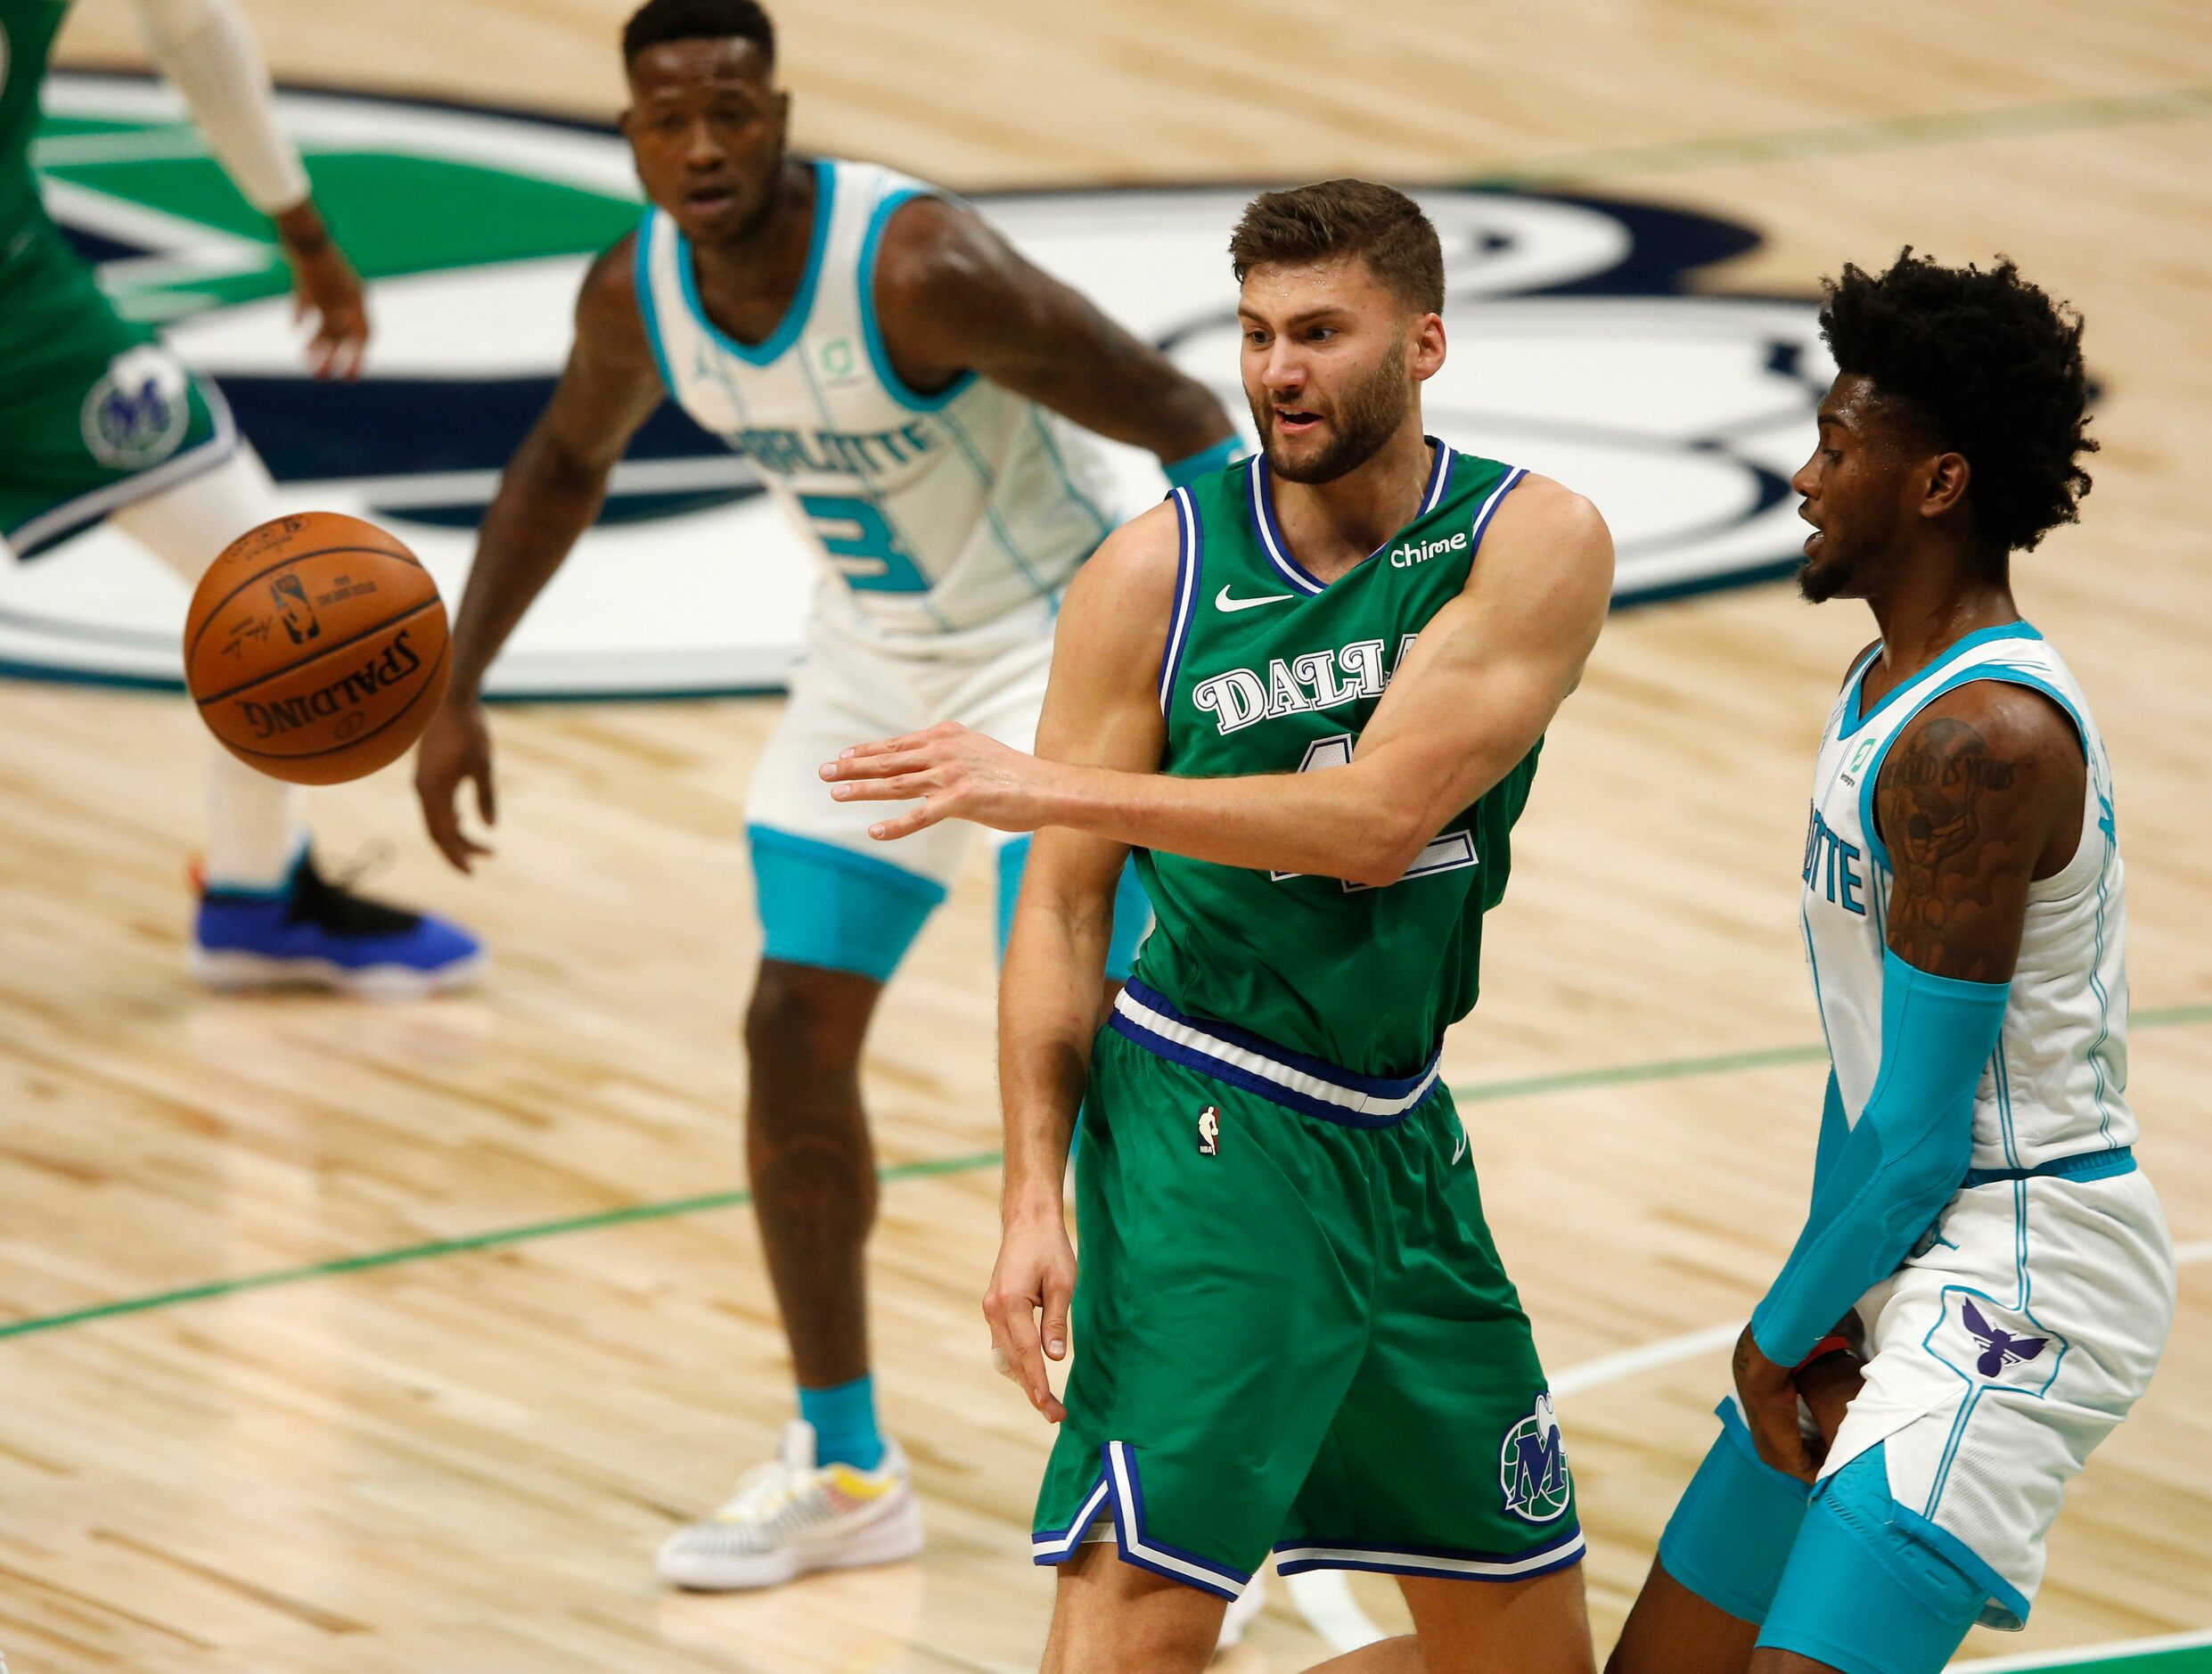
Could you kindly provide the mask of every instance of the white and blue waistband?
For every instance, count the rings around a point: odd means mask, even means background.
[[[1378,1128],[1395,1124],[1428,1096],[1438,1082],[1440,1046],[1416,1074],[1397,1079],[1361,1075],[1316,1057],[1290,1050],[1234,1025],[1186,1015],[1143,982],[1132,979],[1117,997],[1108,1027],[1156,1055],[1304,1113],[1354,1127]]]

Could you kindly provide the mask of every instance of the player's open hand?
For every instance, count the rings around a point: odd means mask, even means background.
[[[1774,1468],[1809,1484],[1815,1479],[1819,1463],[1803,1435],[1799,1421],[1799,1391],[1790,1369],[1771,1360],[1759,1350],[1748,1324],[1736,1344],[1733,1368],[1740,1405],[1760,1458]]]
[[[1068,1353],[1069,1313],[1077,1263],[1062,1219],[1057,1211],[1039,1219],[1014,1221],[1007,1227],[983,1309],[991,1333],[994,1361],[1000,1372],[1020,1386],[1035,1408],[1052,1424],[1065,1418],[1065,1407],[1053,1391],[1045,1360],[1064,1360]]]
[[[496,823],[489,733],[479,704],[448,699],[428,726],[417,751],[415,786],[428,831],[434,843],[456,869],[470,874],[473,858],[492,855],[492,849],[471,839],[462,828],[455,799],[463,782],[473,782],[478,812],[487,827]]]
[[[1055,767],[954,722],[945,722],[916,734],[854,746],[819,770],[840,801],[912,800],[916,806],[869,827],[873,839],[890,841],[917,833],[946,818],[960,818],[1009,833],[1028,833],[1047,823]]]
[[[370,332],[363,284],[354,267],[332,238],[310,199],[275,217],[281,245],[294,276],[295,321],[313,323],[307,355],[316,379],[359,377]]]

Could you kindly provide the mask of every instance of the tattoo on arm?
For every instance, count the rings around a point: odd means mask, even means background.
[[[1876,792],[1877,819],[1891,851],[1896,880],[1888,914],[1888,945],[1905,962],[1931,973],[1981,982],[2009,980],[2018,955],[2028,889],[2049,831],[2037,751],[1995,751],[1981,729],[1964,720],[1938,714],[1916,723],[1885,765]]]

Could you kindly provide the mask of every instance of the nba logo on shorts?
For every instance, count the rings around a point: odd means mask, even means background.
[[[145,345],[116,357],[104,374],[86,394],[80,414],[80,430],[88,451],[102,464],[112,470],[138,470],[172,454],[185,433],[190,416],[187,377],[180,362],[158,346]]]
[[[1512,1514],[1534,1523],[1552,1521],[1567,1511],[1571,1495],[1563,1441],[1555,1416],[1553,1404],[1548,1391],[1536,1396],[1531,1414],[1507,1431],[1501,1448],[1500,1477],[1505,1506]]]
[[[1198,1150],[1200,1154],[1209,1157],[1218,1155],[1219,1113],[1217,1106],[1209,1104],[1201,1109],[1197,1120]]]

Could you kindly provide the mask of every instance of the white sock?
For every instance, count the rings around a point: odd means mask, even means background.
[[[242,441],[236,454],[225,463],[113,514],[114,522],[155,554],[194,587],[220,551],[249,529],[281,514],[287,509],[264,464],[250,446]],[[300,788],[266,776],[232,756],[211,738],[207,742],[211,759],[205,873],[208,887],[266,890],[283,886],[307,841]]]

